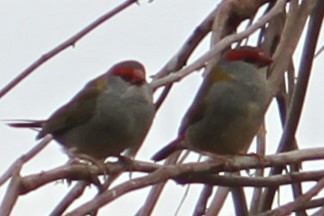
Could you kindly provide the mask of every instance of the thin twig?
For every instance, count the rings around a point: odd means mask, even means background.
[[[324,46],[323,44],[319,50],[318,49],[314,56],[314,58],[316,58],[321,55],[321,54],[324,50]]]
[[[188,59],[195,49],[210,30],[211,29],[212,21],[214,16],[218,9],[214,9],[203,21],[203,22],[198,25],[198,26],[181,47],[179,51],[174,55],[162,69],[154,75],[154,80],[165,76],[180,69],[186,64]],[[166,85],[163,90],[156,102],[155,104],[156,110],[158,110],[168,95],[172,87],[172,83]]]
[[[172,57],[169,60],[154,76],[154,80],[158,79],[178,70],[184,65],[185,65],[188,59],[194,50],[199,44],[203,38],[207,35],[208,32],[210,32],[213,19],[218,10],[216,8],[197,26],[193,32],[189,37],[184,43],[176,54]]]
[[[229,192],[229,188],[228,187],[224,187],[220,186],[217,190],[212,201],[207,210],[205,215],[208,216],[220,215],[219,214],[219,213],[221,210],[227,197]]]
[[[246,30],[239,33],[233,34],[228,36],[224,38],[211,49],[191,64],[186,67],[182,69],[176,73],[169,74],[169,75],[160,79],[152,81],[150,84],[153,89],[163,86],[169,83],[179,81],[184,77],[197,70],[205,66],[206,62],[213,58],[217,59],[216,56],[223,50],[229,46],[233,43],[242,39],[248,36],[266,24],[270,20],[279,13],[284,8],[285,2],[284,0],[278,0],[272,9],[251,26],[246,29]]]
[[[17,85],[34,71],[39,67],[62,51],[71,46],[75,46],[76,42],[80,40],[81,39],[100,25],[109,19],[128,7],[133,4],[137,2],[137,0],[128,0],[126,1],[107,13],[100,17],[92,23],[73,36],[56,47],[40,57],[40,58],[33,63],[26,69],[23,71],[6,86],[1,90],[0,91],[0,99],[4,96]]]
[[[59,203],[54,209],[51,213],[50,216],[58,216],[62,215],[71,204],[76,201],[76,199],[80,197],[83,193],[88,183],[84,181],[80,181],[82,182],[78,182],[69,192]]]
[[[324,185],[324,177],[317,182],[317,184],[297,199],[293,201],[279,207],[270,211],[264,213],[259,216],[266,216],[270,215],[283,216],[289,215],[299,207],[300,206],[305,204],[303,203],[307,203],[310,199],[316,195],[323,189]]]
[[[160,183],[153,186],[148,195],[144,204],[137,213],[136,215],[139,216],[147,216],[151,215],[152,212],[166,184],[166,181],[161,181]],[[164,163],[164,166],[173,165],[171,164],[176,164],[176,163],[180,156],[180,152],[176,152],[168,158]]]
[[[314,160],[324,159],[324,148],[316,148],[312,149],[309,149],[294,151],[266,156],[261,159],[253,156],[236,156],[230,157],[228,161],[224,161],[224,158],[217,159],[217,156],[214,161],[197,162],[167,166],[163,166],[151,163],[135,161],[126,169],[128,171],[149,173],[153,172],[162,167],[169,168],[166,170],[171,170],[176,169],[179,175],[187,175],[193,173],[216,172],[230,172],[242,170],[278,166],[284,166],[288,164]],[[20,193],[24,194],[36,189],[48,183],[62,179],[81,180],[90,180],[93,175],[102,174],[102,171],[96,166],[92,166],[80,164],[76,164],[72,165],[65,165],[54,169],[23,177],[21,180]],[[112,163],[107,165],[107,174],[118,172],[125,169],[124,165],[117,163]]]
[[[166,180],[170,178],[174,179],[178,182],[185,183],[198,183],[219,185],[232,187],[237,186],[264,187],[284,185],[292,184],[292,182],[313,181],[317,181],[324,177],[324,170],[290,174],[265,177],[252,177],[228,176],[210,175],[211,170],[205,172],[205,174],[199,173],[195,173],[195,167],[181,164],[181,168],[175,166],[165,167],[158,170],[157,171],[143,177],[136,178],[120,184],[108,191],[106,191],[67,214],[68,216],[79,215],[83,215],[89,212],[96,210],[129,192],[149,186]],[[190,176],[185,176],[185,173],[190,173]],[[206,164],[204,165],[208,166],[211,164]]]
[[[50,143],[52,139],[52,136],[48,135],[38,144],[25,154],[19,157],[4,173],[0,178],[0,186],[4,184],[12,175],[16,170],[21,168],[23,164],[29,161]]]
[[[315,50],[317,39],[319,35],[319,31],[323,17],[323,11],[319,5],[315,7],[315,10],[311,17],[306,39],[304,46],[305,46],[302,59],[300,65],[299,75],[294,95],[293,93],[292,103],[284,129],[284,132],[279,144],[278,152],[282,152],[293,141],[298,124],[302,109],[304,99],[306,92],[308,82]],[[287,42],[288,43],[282,44],[282,49],[288,52],[286,47],[290,47],[295,48],[298,40],[296,38],[299,38],[308,15],[313,7],[313,1],[303,1],[301,6],[298,9],[298,14],[293,17],[287,17],[291,19],[287,21],[288,25],[292,26],[295,31],[289,33],[295,33],[291,36],[295,37],[295,41],[288,38],[286,38]],[[275,194],[276,188],[271,188],[265,191],[264,195],[263,204],[263,210],[267,210],[271,208],[271,204]],[[271,174],[276,174],[281,173],[282,167],[272,169]],[[323,4],[323,1],[315,1],[319,4]],[[300,27],[296,29],[296,22]],[[288,33],[283,35],[289,36]],[[294,18],[298,18],[297,22]],[[292,40],[294,43],[290,44]],[[283,31],[288,31],[287,29]],[[290,30],[293,28],[289,28]],[[282,60],[286,58],[282,58]]]
[[[208,200],[212,194],[213,190],[213,186],[209,185],[204,185],[202,192],[200,194],[198,201],[197,201],[195,209],[193,215],[196,216],[200,216],[205,215],[206,210],[207,208],[207,204]]]
[[[13,171],[11,180],[4,197],[0,207],[0,215],[3,216],[9,216],[12,211],[14,206],[18,199],[20,192],[19,187],[21,184],[21,179],[20,174],[19,174],[22,167],[22,164],[19,164]]]

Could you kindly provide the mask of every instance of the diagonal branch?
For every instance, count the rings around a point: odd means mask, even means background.
[[[306,39],[304,46],[304,50],[302,59],[300,65],[299,75],[295,91],[292,98],[292,103],[284,129],[284,132],[279,144],[278,152],[286,151],[292,142],[295,136],[301,113],[311,70],[316,45],[319,35],[319,30],[321,27],[321,23],[323,19],[323,5],[323,1],[316,1],[317,5],[313,10],[317,13],[313,13],[311,17]],[[292,52],[296,45],[300,34],[301,34],[304,24],[308,15],[313,7],[313,1],[303,1],[301,6],[299,7],[298,14],[287,21],[287,26],[290,25],[295,30],[288,34],[283,35],[295,37],[293,41],[289,38],[283,39],[290,42],[281,44],[281,49],[285,49],[286,52],[288,47],[293,47]],[[271,204],[275,194],[276,188],[270,188],[265,191],[263,199],[263,210],[267,210],[271,208]],[[282,167],[272,168],[270,175],[281,173]],[[291,31],[292,28],[286,29],[284,31]],[[300,27],[296,29],[296,22]],[[279,63],[284,65],[284,60]],[[297,23],[294,18],[298,18]]]
[[[150,85],[151,85],[153,89],[163,86],[169,83],[179,81],[186,76],[195,71],[205,66],[206,62],[207,62],[211,59],[216,57],[221,51],[228,47],[233,43],[242,39],[248,36],[259,29],[259,28],[263,26],[270,20],[275,16],[280,13],[280,11],[284,8],[285,2],[284,0],[278,0],[274,6],[268,13],[263,16],[254,24],[246,29],[246,30],[239,33],[233,34],[228,36],[224,38],[211,49],[194,62],[176,73],[169,74],[169,75],[160,79],[152,81]]]
[[[4,184],[16,171],[16,170],[21,168],[23,164],[29,161],[43,149],[51,142],[52,138],[51,136],[46,136],[39,144],[34,147],[28,152],[17,159],[5,172],[1,177],[0,175],[0,186]]]
[[[75,45],[77,41],[81,39],[100,25],[109,19],[122,11],[131,5],[137,2],[137,0],[128,0],[123,3],[116,7],[116,8],[100,17],[92,23],[76,34],[47,53],[42,56],[26,69],[22,72],[13,80],[6,86],[2,89],[0,91],[0,99],[4,96],[12,89],[28,76],[35,70],[49,60],[67,48]]]
[[[288,153],[284,153],[268,156],[260,160],[259,158],[251,156],[246,156],[234,157],[230,160],[225,162],[224,160],[209,161],[197,163],[192,163],[173,165],[162,167],[150,174],[143,177],[136,178],[120,184],[108,191],[106,191],[66,215],[70,216],[87,214],[87,213],[98,209],[125,194],[132,191],[165,181],[171,178],[181,182],[182,183],[193,182],[192,179],[196,180],[199,179],[200,183],[221,185],[232,186],[245,186],[245,185],[261,187],[268,186],[272,186],[280,184],[290,184],[296,181],[315,181],[324,176],[324,170],[318,171],[308,172],[274,176],[265,178],[261,177],[256,178],[220,176],[216,175],[209,175],[212,173],[217,173],[223,171],[235,171],[239,169],[250,169],[253,163],[253,168],[260,168],[266,166],[279,166],[283,161],[290,163],[300,162],[301,158],[308,160],[312,160],[322,158],[324,157],[324,148],[317,148],[317,149],[293,151]],[[234,165],[236,167],[228,166],[229,164]],[[190,181],[184,181],[191,177]]]

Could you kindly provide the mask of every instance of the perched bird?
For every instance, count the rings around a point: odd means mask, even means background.
[[[10,126],[24,128],[41,128],[36,138],[39,139],[50,133],[56,141],[62,145],[67,152],[75,156],[84,155],[96,159],[103,160],[110,156],[120,156],[122,152],[126,151],[127,156],[134,157],[141,145],[150,127],[154,117],[155,110],[152,97],[152,91],[145,79],[145,70],[143,65],[139,62],[130,60],[121,62],[115,65],[104,74],[90,81],[86,85],[72,100],[52,114],[47,120],[41,121],[33,121],[21,123],[11,123]]]
[[[154,155],[152,159],[156,161],[164,159],[177,150],[186,148],[201,153],[225,155],[233,155],[243,153],[247,151],[253,138],[257,132],[261,124],[266,107],[265,94],[266,96],[265,79],[264,74],[260,73],[259,69],[270,64],[273,60],[255,47],[244,46],[227,51],[221,58],[217,64],[213,66],[205,78],[191,106],[183,118],[177,138]]]

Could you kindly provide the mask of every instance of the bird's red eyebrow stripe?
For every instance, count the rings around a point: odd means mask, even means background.
[[[236,49],[228,51],[225,55],[225,59],[228,61],[236,61],[241,60],[245,61],[258,65],[259,67],[263,67],[272,63],[273,61],[273,59],[272,58],[261,51],[256,49],[248,48],[242,48],[240,49]]]
[[[226,55],[226,59],[229,61],[231,61],[240,60],[246,58],[253,58],[257,59],[261,57],[260,52],[258,52],[254,50],[231,50],[233,51],[229,51]]]
[[[112,75],[119,76],[123,77],[124,78],[132,83],[136,83],[141,82],[145,80],[145,71],[137,69],[136,69],[129,67],[118,67],[120,68],[116,68],[112,73]]]

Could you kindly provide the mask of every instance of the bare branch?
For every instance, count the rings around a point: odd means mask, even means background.
[[[76,34],[47,53],[42,56],[21,73],[6,86],[1,90],[0,91],[0,99],[4,96],[12,89],[28,76],[35,70],[49,60],[67,48],[71,46],[75,46],[76,42],[78,41],[95,29],[100,25],[109,19],[122,11],[131,5],[137,2],[137,0],[128,0],[123,3],[116,7],[116,8],[100,17],[92,23]]]
[[[207,208],[207,204],[208,200],[212,194],[213,190],[213,186],[209,185],[205,185],[200,195],[195,208],[193,216],[198,216],[205,215]]]
[[[166,77],[150,82],[153,89],[160,87],[169,83],[179,81],[186,76],[191,73],[205,66],[206,62],[213,58],[217,58],[214,56],[218,56],[220,52],[229,46],[234,42],[238,41],[246,37],[254,32],[264,25],[272,18],[278,14],[284,8],[285,2],[284,0],[279,0],[271,10],[266,14],[259,19],[256,23],[249,27],[244,31],[239,33],[230,35],[226,37],[217,43],[214,47],[204,54],[198,59],[191,64],[186,67],[175,73],[170,74]]]
[[[252,156],[236,156],[227,161],[224,161],[224,157],[218,157],[218,160],[196,163],[192,163],[173,165],[162,167],[158,169],[154,172],[146,176],[133,179],[129,181],[116,186],[110,190],[104,192],[96,197],[92,200],[82,205],[78,208],[67,214],[70,216],[87,214],[89,212],[96,210],[127,193],[150,185],[165,181],[171,178],[176,180],[178,182],[185,183],[197,181],[206,184],[213,184],[231,186],[247,186],[245,185],[261,187],[266,186],[271,186],[283,184],[290,184],[296,181],[315,181],[324,176],[324,171],[304,172],[305,173],[288,174],[284,176],[273,176],[265,178],[254,178],[226,176],[210,175],[212,173],[216,173],[224,171],[235,171],[242,169],[258,168],[262,167],[283,165],[283,162],[294,163],[306,160],[311,160],[324,158],[324,148],[317,148],[317,149],[293,151],[288,153],[284,153],[268,156],[260,160],[259,158]]]
[[[16,202],[17,202],[19,194],[19,190],[20,182],[21,178],[19,174],[20,170],[21,170],[22,164],[19,164],[13,171],[11,180],[4,197],[0,207],[0,214],[1,216],[5,216],[10,215]]]
[[[308,202],[308,201],[322,190],[324,186],[324,178],[321,178],[314,187],[313,187],[306,193],[301,196],[297,199],[291,202],[281,206],[277,208],[267,212],[261,214],[262,216],[273,215],[282,216],[289,215],[294,211],[300,206],[305,205],[303,204]]]
[[[16,160],[0,178],[0,186],[4,184],[16,171],[21,169],[22,165],[30,160],[36,155],[50,143],[52,139],[53,138],[49,135],[50,136],[46,136],[39,144],[34,147],[28,152]]]
[[[67,208],[78,198],[82,195],[88,183],[84,181],[80,181],[82,182],[78,182],[69,192],[60,202],[55,208],[50,215],[51,216],[58,216],[62,215]]]
[[[278,153],[290,149],[290,147],[295,135],[302,109],[304,97],[305,95],[309,76],[316,45],[316,42],[319,35],[318,31],[319,31],[321,25],[322,19],[315,18],[313,14],[311,21],[317,24],[310,23],[308,33],[307,41],[305,41],[305,47],[304,54],[305,58],[302,60],[299,74],[300,74],[292,100],[292,104],[289,112],[287,121],[284,128],[284,132],[280,141],[278,149]],[[275,56],[280,56],[281,61],[276,65],[274,67],[276,71],[276,66],[283,66],[288,63],[284,61],[286,53],[282,54],[279,50],[283,52],[293,52],[297,44],[300,34],[301,34],[307,18],[314,5],[314,1],[303,1],[299,8],[294,8],[294,13],[288,16],[284,31],[290,31],[283,34],[287,37],[282,40],[276,52]],[[267,210],[271,208],[271,204],[276,190],[276,188],[271,188],[265,191],[263,200],[264,210]],[[271,175],[280,173],[283,168],[281,167],[272,169],[270,176]],[[270,82],[273,81],[277,74],[274,72],[270,78]],[[287,47],[291,48],[291,50],[287,51]],[[322,16],[323,19],[323,10],[321,10]],[[320,4],[324,2],[316,1]],[[286,69],[282,68],[280,69],[283,71]],[[277,69],[278,73],[279,69]]]

